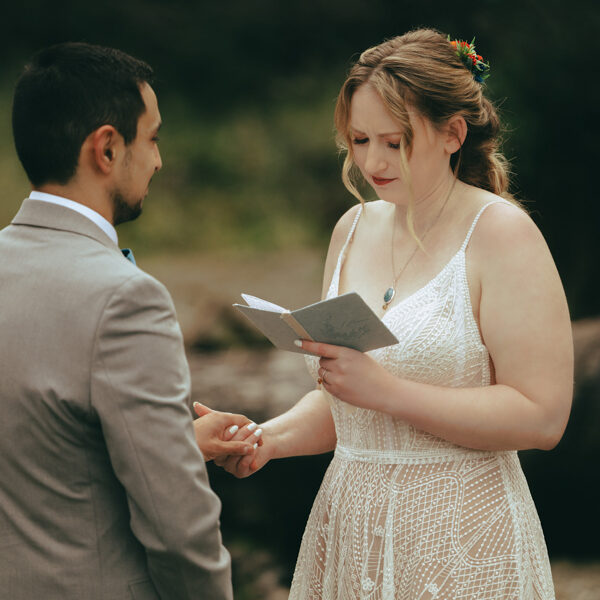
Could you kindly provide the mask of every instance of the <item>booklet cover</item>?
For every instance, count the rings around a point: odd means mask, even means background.
[[[280,306],[253,296],[241,294],[247,305],[237,304],[232,305],[247,317],[276,347],[294,352],[309,354],[294,344],[295,339],[307,339],[319,342],[348,347],[363,352],[399,343],[397,339],[357,293],[351,292],[333,298],[321,301],[293,311],[289,311]]]

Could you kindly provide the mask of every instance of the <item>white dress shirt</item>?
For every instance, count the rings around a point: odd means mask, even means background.
[[[114,226],[100,214],[92,209],[78,202],[62,197],[34,190],[29,194],[29,199],[48,202],[68,208],[81,214],[90,220],[96,225],[118,245],[118,238],[116,230]]]

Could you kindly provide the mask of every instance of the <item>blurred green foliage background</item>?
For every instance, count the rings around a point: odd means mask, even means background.
[[[332,117],[335,97],[353,58],[367,47],[417,26],[431,26],[460,39],[476,39],[478,50],[492,65],[487,91],[500,107],[508,129],[504,149],[515,170],[513,191],[525,201],[549,243],[563,279],[574,319],[598,313],[600,218],[595,173],[598,132],[597,36],[600,29],[600,11],[596,0],[480,0],[476,3],[402,0],[228,0],[224,2],[180,0],[106,0],[100,4],[68,0],[27,0],[3,5],[0,88],[0,176],[4,186],[0,212],[0,226],[6,225],[28,192],[28,184],[15,156],[10,130],[11,93],[20,68],[37,48],[72,39],[117,47],[149,62],[156,69],[157,89],[164,125],[160,135],[164,169],[155,179],[141,219],[120,229],[121,240],[143,254],[208,251],[277,251],[292,247],[326,246],[330,229],[342,213],[355,201],[340,183],[340,160],[334,144]]]

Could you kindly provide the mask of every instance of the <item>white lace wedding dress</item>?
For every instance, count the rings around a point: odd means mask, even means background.
[[[337,447],[314,504],[304,533],[289,600],[553,600],[554,592],[546,547],[539,519],[515,451],[490,452],[463,448],[419,430],[400,420],[380,412],[357,408],[328,395],[337,433]],[[473,316],[466,277],[465,250],[484,206],[476,217],[461,248],[428,284],[390,309],[382,318],[401,343],[370,353],[386,369],[400,377],[441,386],[482,387],[490,384],[489,356]],[[360,208],[338,261],[327,297],[337,296],[340,270],[361,212]],[[314,357],[307,357],[309,369],[316,380],[318,363]]]

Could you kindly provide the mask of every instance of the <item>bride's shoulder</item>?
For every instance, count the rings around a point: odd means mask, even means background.
[[[334,250],[336,249],[339,251],[344,244],[358,215],[363,209],[360,203],[353,206],[342,215],[336,224],[332,232],[330,246],[330,250]]]
[[[379,199],[381,200],[373,200],[365,203],[365,209],[364,211],[365,217],[370,216],[377,218],[378,217],[384,217],[392,215],[394,212],[394,205],[389,202]]]
[[[475,188],[473,196],[473,210],[480,214],[479,218],[473,233],[473,241],[493,246],[511,244],[515,242],[515,237],[539,235],[539,230],[525,209],[517,202],[508,200],[491,192]]]
[[[529,252],[533,255],[547,254],[547,245],[540,231],[526,210],[518,204],[507,200],[499,196],[483,190],[476,190],[474,209],[480,216],[475,227],[469,244],[473,258],[479,259],[488,265],[498,262],[503,262],[512,264],[519,263],[523,252]]]
[[[361,230],[361,224],[364,220],[368,230],[371,223],[378,223],[381,219],[387,215],[393,214],[393,208],[389,203],[382,200],[377,200],[354,205],[342,215],[333,229],[330,246],[330,250],[339,252],[348,238],[353,227],[355,227],[355,231]]]

